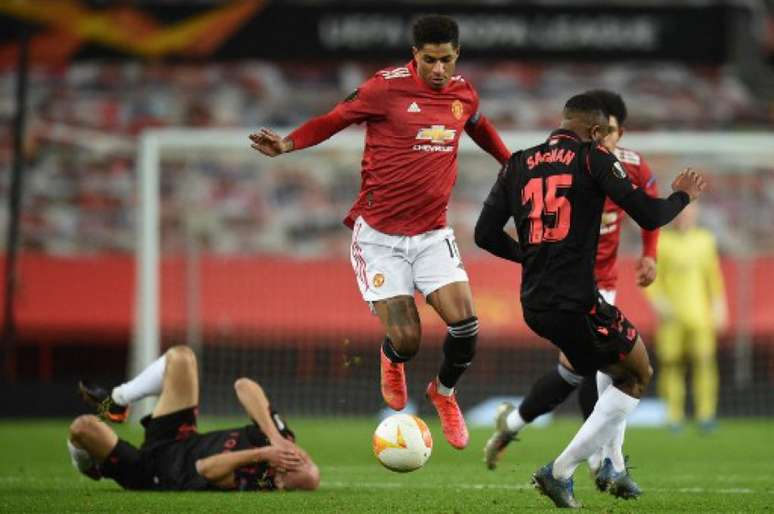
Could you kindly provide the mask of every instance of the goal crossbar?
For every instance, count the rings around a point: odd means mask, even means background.
[[[159,296],[160,290],[159,272],[160,252],[160,177],[162,156],[168,154],[194,155],[219,149],[230,152],[255,152],[250,147],[248,137],[251,129],[202,129],[166,128],[145,130],[139,138],[137,166],[138,218],[136,237],[136,276],[135,315],[132,349],[130,353],[130,374],[134,375],[158,357],[160,350]],[[766,132],[653,132],[649,133],[627,133],[624,146],[645,154],[656,152],[663,154],[696,154],[738,157],[768,166],[774,161],[774,134]],[[319,145],[322,150],[328,147],[360,153],[364,139],[363,130],[350,129]],[[501,135],[508,148],[515,149],[533,146],[546,139],[546,132],[502,132]],[[475,150],[475,144],[468,138],[463,138],[460,151],[465,152]],[[277,129],[282,134],[287,130]]]

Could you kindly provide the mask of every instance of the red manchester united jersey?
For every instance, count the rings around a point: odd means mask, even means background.
[[[358,216],[362,216],[369,225],[384,233],[396,235],[414,235],[445,226],[447,205],[457,174],[457,152],[460,138],[467,122],[477,120],[479,99],[473,87],[460,76],[454,76],[443,90],[431,89],[418,74],[412,61],[408,66],[381,70],[332,111],[349,123],[366,122],[366,136],[362,164],[360,193],[344,222],[351,227]]]
[[[605,201],[601,222],[595,269],[595,275],[598,287],[602,289],[615,289],[618,276],[616,264],[617,256],[620,240],[620,230],[624,214],[624,210],[607,197]],[[619,161],[623,164],[630,179],[635,185],[644,189],[650,196],[657,197],[658,192],[655,180],[649,167],[640,154],[631,150],[616,148],[614,152]],[[656,244],[659,230],[649,231],[642,229],[643,252],[644,256],[656,257]]]

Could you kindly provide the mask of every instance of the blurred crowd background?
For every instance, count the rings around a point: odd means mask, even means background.
[[[132,250],[134,242],[134,177],[137,134],[150,127],[295,127],[308,118],[325,112],[387,62],[303,63],[282,64],[263,61],[199,65],[161,65],[134,63],[77,63],[59,70],[33,69],[30,79],[29,180],[26,191],[22,233],[24,247],[56,254]],[[774,125],[774,110],[767,99],[756,96],[729,66],[693,66],[676,63],[555,64],[541,65],[508,61],[466,62],[463,54],[458,70],[478,88],[482,99],[481,108],[500,130],[549,130],[556,125],[561,100],[571,92],[597,87],[624,92],[630,111],[627,130],[762,130]],[[287,172],[279,161],[276,166],[277,177],[236,182],[234,175],[256,175],[249,162],[236,169],[213,170],[198,194],[209,198],[211,222],[207,242],[214,250],[256,253],[266,250],[296,253],[291,237],[285,247],[261,244],[260,229],[294,222],[281,212],[303,209],[313,193],[315,209],[326,211],[324,217],[338,219],[357,193],[359,169],[351,168],[347,176],[315,184],[315,174]],[[0,75],[2,129],[0,167],[9,171],[15,73],[9,69]],[[771,212],[772,187],[761,187],[763,212]],[[1,193],[7,194],[10,173],[2,173]],[[323,256],[332,246],[319,245],[312,255]],[[0,226],[7,226],[7,211],[1,211]],[[166,189],[169,201],[174,201],[175,191]],[[175,245],[174,237],[164,240],[164,245]],[[762,186],[771,185],[771,177],[764,177]],[[464,186],[456,195],[466,196]],[[773,241],[760,242],[767,248]]]

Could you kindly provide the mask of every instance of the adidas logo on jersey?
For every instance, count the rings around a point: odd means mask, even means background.
[[[412,102],[409,106],[407,110],[407,112],[416,113],[421,112],[421,110],[416,102]]]

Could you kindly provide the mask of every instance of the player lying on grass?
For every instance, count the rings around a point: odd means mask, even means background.
[[[71,424],[67,443],[73,465],[82,473],[96,480],[104,477],[113,479],[125,489],[190,491],[197,490],[315,490],[319,484],[319,470],[307,453],[294,443],[295,436],[279,415],[271,409],[268,399],[259,384],[247,378],[239,378],[235,383],[236,395],[254,424],[235,428],[199,433],[196,428],[199,398],[198,375],[196,355],[186,346],[174,346],[131,381],[114,388],[110,393],[101,387],[83,382],[79,383],[80,393],[86,401],[96,406],[99,416],[106,420],[119,423],[126,421],[130,404],[151,395],[160,396],[151,414],[140,420],[145,430],[144,442],[139,449],[121,438],[104,422],[94,415],[81,415]]]

